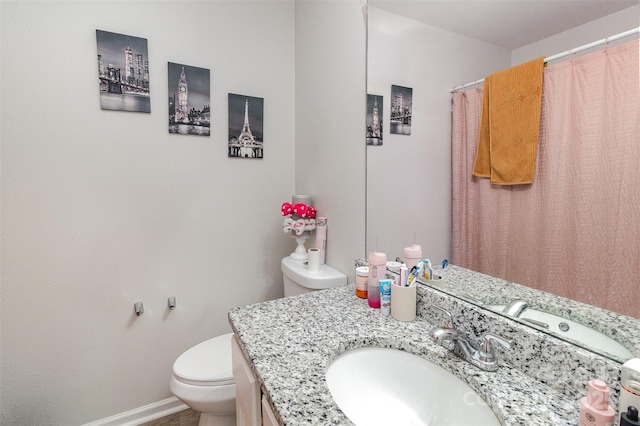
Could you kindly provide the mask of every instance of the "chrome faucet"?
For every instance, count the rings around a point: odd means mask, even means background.
[[[523,299],[515,299],[508,304],[503,310],[502,312],[510,316],[517,318],[527,309],[529,305],[527,301]]]
[[[430,334],[433,341],[451,351],[456,355],[479,368],[486,371],[496,371],[498,367],[497,359],[491,342],[495,342],[507,348],[511,348],[512,341],[490,333],[485,334],[482,341],[479,345],[471,340],[467,334],[456,329],[453,324],[453,318],[449,312],[435,305],[430,306],[444,313],[448,318],[446,325],[439,327],[435,327]]]
[[[513,299],[502,311],[502,313],[529,323],[535,325],[539,327],[549,329],[549,324],[536,320],[528,318],[521,318],[522,313],[530,306],[527,301],[523,299]]]

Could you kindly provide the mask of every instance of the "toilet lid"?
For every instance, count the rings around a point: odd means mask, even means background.
[[[234,383],[232,369],[231,346],[231,338],[233,334],[229,333],[205,341],[189,349],[177,358],[173,366],[173,373],[178,380],[184,383],[203,386],[209,385],[214,386],[229,385]]]

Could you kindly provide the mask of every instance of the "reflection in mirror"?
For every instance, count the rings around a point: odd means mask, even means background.
[[[445,268],[435,267],[434,275],[443,277],[443,283],[435,286],[419,278],[419,282],[484,308],[492,310],[501,315],[559,338],[621,363],[640,354],[640,321],[623,315],[531,288],[454,265],[448,264]]]
[[[575,342],[580,345],[590,345],[594,351],[605,353],[617,358],[619,361],[632,358],[634,353],[616,340],[603,333],[563,317],[530,307],[528,303],[521,299],[517,299],[506,305],[489,305],[488,308],[507,315],[508,316],[514,316],[508,312],[515,305],[519,305],[523,310],[515,317],[537,328],[541,328],[548,331],[553,332]]]
[[[587,2],[569,13],[564,8],[572,2],[544,2],[513,2],[387,1],[369,0],[368,14],[367,93],[382,97],[383,144],[367,147],[367,251],[383,251],[390,258],[402,256],[403,248],[415,243],[422,245],[423,255],[436,263],[445,258],[451,259],[451,89],[467,82],[472,82],[492,73],[540,56],[549,56],[638,26],[640,7],[638,1],[601,1]],[[568,318],[564,315],[571,307],[587,305],[521,286],[513,285],[522,295],[513,295],[513,291],[500,294],[510,286],[505,280],[504,285],[471,294],[460,294],[447,285],[444,290],[460,297],[467,296],[478,299],[484,305],[508,305],[513,298],[527,296],[528,309],[544,311],[599,330],[603,324],[592,324],[588,318]],[[390,98],[392,85],[413,88],[411,135],[390,134],[388,122],[394,99]],[[518,13],[523,11],[530,16],[540,12],[533,26],[539,31],[552,30],[526,39],[531,25],[523,21],[514,25],[523,31],[510,35],[497,35],[489,30],[505,27],[505,21],[516,22]],[[637,327],[638,319],[620,316],[618,321]],[[628,349],[638,352],[640,347],[628,342],[621,342]],[[487,12],[502,23],[498,25],[488,20]],[[474,13],[484,19],[468,20],[468,15]],[[418,21],[422,15],[432,20],[426,23]],[[610,356],[621,361],[625,356]],[[617,333],[611,328],[606,336]],[[481,9],[473,9],[481,3]],[[541,306],[540,299],[547,301]]]

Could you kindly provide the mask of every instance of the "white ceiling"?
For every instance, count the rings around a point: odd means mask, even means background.
[[[440,28],[512,50],[529,44],[621,10],[640,4],[640,0],[368,0],[369,5],[395,13]],[[638,21],[640,27],[640,15]]]

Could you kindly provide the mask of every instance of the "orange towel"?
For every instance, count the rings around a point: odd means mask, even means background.
[[[544,58],[541,58],[492,74],[486,78],[484,83],[483,106],[477,151],[472,175],[482,177],[489,177],[492,184],[505,185],[530,184],[534,181],[541,107],[541,98]]]

